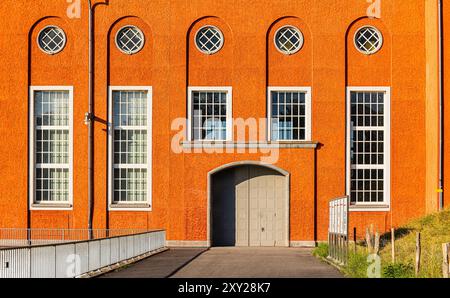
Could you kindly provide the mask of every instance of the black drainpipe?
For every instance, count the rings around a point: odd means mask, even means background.
[[[89,10],[89,63],[89,89],[88,100],[89,104],[88,111],[86,118],[88,126],[88,219],[89,239],[93,239],[92,227],[93,229],[93,162],[93,123],[94,119],[93,110],[93,48],[93,9],[92,5],[91,0],[88,0]]]

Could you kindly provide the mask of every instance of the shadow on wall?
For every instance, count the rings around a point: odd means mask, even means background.
[[[235,168],[231,168],[215,174],[212,179],[212,187],[213,193],[211,210],[212,208],[212,246],[236,246],[236,196],[235,191],[226,191],[231,189],[234,190],[236,185],[243,182],[245,180],[237,181],[235,179]]]

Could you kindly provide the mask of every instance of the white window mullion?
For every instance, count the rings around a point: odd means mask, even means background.
[[[43,86],[39,87],[30,87],[30,121],[31,125],[30,140],[30,181],[30,209],[44,209],[48,208],[52,209],[56,209],[60,208],[65,209],[71,208],[73,203],[73,186],[72,182],[73,172],[73,129],[73,117],[72,113],[73,109],[73,87],[49,86]]]
[[[151,148],[152,144],[152,110],[151,87],[110,87],[110,102],[109,117],[110,121],[109,136],[109,158],[110,170],[108,175],[109,185],[109,198],[110,206],[116,210],[150,210],[151,206],[151,177],[152,173],[151,166],[152,152]],[[134,205],[136,209],[128,207]]]
[[[348,89],[347,94],[347,105],[348,116],[347,125],[348,129],[347,133],[348,137],[347,144],[347,167],[348,171],[347,175],[347,191],[355,210],[363,210],[367,206],[372,206],[367,210],[388,210],[390,203],[390,92],[389,88],[365,87],[353,87]]]
[[[198,50],[204,54],[211,55],[216,53],[221,50],[224,44],[224,36],[220,29],[216,27],[211,25],[206,26],[202,27],[197,31],[195,38],[195,44]]]
[[[311,125],[312,121],[311,116],[311,87],[269,87],[267,94],[268,118],[267,122],[268,130],[268,140],[277,142],[282,141],[294,142],[303,141],[312,141]],[[277,101],[275,105],[273,101],[275,97]]]
[[[232,99],[232,89],[229,87],[188,87],[188,128],[187,137],[189,141],[231,141],[233,137]],[[219,107],[218,112],[214,108],[215,106]],[[222,112],[222,107],[225,107],[225,113]],[[215,103],[216,95],[218,99],[218,103]],[[208,102],[208,98],[212,98],[212,102]],[[203,98],[205,98],[205,102],[203,102]]]

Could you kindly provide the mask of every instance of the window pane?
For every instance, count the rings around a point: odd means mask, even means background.
[[[35,187],[36,191],[35,196],[35,203],[50,202],[69,202],[69,163],[70,159],[69,144],[70,141],[69,136],[70,132],[69,121],[69,91],[36,91],[34,100],[35,134],[35,156],[36,172]]]
[[[270,104],[272,105],[271,114],[272,119],[271,122],[272,127],[271,132],[271,137],[273,141],[294,140],[305,140],[306,136],[306,101],[305,103],[306,93],[302,92],[286,92],[272,91],[271,98],[272,102]]]
[[[351,187],[350,195],[353,203],[379,203],[384,201],[384,172],[385,166],[384,145],[385,127],[381,116],[384,112],[384,92],[350,92],[350,107],[352,123],[350,152],[352,170],[350,183]]]
[[[192,131],[193,140],[207,140],[211,141],[215,140],[226,141],[227,117],[227,96],[226,92],[209,92],[211,91],[202,92],[194,91],[192,94]]]
[[[147,125],[148,117],[147,113],[148,95],[147,91],[113,91],[113,125],[114,129],[113,138],[113,165],[114,169],[113,178],[113,201],[117,203],[147,202],[147,183],[148,157],[148,129]]]

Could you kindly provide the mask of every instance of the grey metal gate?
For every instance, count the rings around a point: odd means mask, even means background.
[[[348,237],[349,233],[348,229],[349,211],[349,196],[339,198],[329,201],[329,221],[328,240],[329,248],[328,259],[332,260],[332,261],[341,265],[347,264],[348,258],[348,244],[349,240]]]

